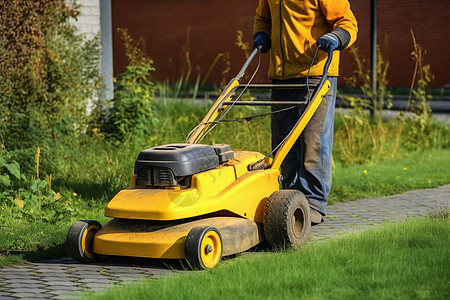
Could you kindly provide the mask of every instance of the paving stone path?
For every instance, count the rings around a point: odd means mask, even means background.
[[[132,282],[142,278],[155,278],[172,274],[172,270],[159,261],[151,260],[109,260],[94,264],[83,264],[76,262],[70,258],[49,260],[5,268],[0,268],[0,299],[63,299],[76,297],[84,291],[102,291],[111,287]],[[328,207],[328,215],[324,223],[317,226],[312,227],[312,239],[321,240],[330,238],[343,234],[385,223],[387,221],[395,221],[403,219],[408,216],[425,215],[433,211],[446,209],[450,208],[450,184],[432,189],[415,190],[398,195],[372,199],[365,199],[332,205]]]

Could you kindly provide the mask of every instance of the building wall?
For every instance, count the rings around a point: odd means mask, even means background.
[[[242,31],[247,42],[252,43],[252,30],[254,14],[258,1],[218,0],[130,0],[126,1],[112,0],[113,47],[114,51],[114,74],[123,72],[126,61],[122,42],[117,33],[117,28],[127,28],[133,37],[141,41],[143,48],[154,61],[157,72],[155,74],[158,80],[168,80],[174,82],[188,69],[188,61],[191,66],[191,81],[195,80],[198,74],[203,78],[219,53],[228,53],[229,57],[219,61],[208,79],[209,83],[219,83],[237,73],[245,59],[244,52],[235,45],[238,30]],[[431,64],[431,69],[435,76],[432,86],[442,86],[450,82],[450,61],[446,49],[450,49],[450,41],[447,37],[450,33],[447,23],[450,1],[446,0],[431,0],[427,1],[411,0],[400,0],[396,1],[378,0],[378,41],[385,60],[389,61],[389,84],[393,86],[410,86],[415,63],[410,59],[413,46],[410,30],[413,30],[417,41],[426,51],[425,62]],[[350,0],[351,6],[359,23],[359,36],[354,46],[358,48],[365,59],[369,59],[370,33],[370,0]],[[344,83],[344,78],[350,76],[355,68],[354,60],[347,50],[342,53],[340,83]],[[267,54],[262,58],[262,67],[257,80],[267,80]],[[221,73],[227,69],[229,63],[231,68],[230,72],[225,75]]]
[[[76,3],[81,5],[80,10],[81,13],[77,19],[77,20],[73,19],[69,22],[76,26],[80,31],[82,33],[86,35],[86,38],[91,39],[97,36],[100,32],[100,4],[99,0],[77,0]],[[65,1],[69,4],[73,2],[70,0]]]
[[[415,64],[411,57],[411,53],[414,49],[410,30],[414,31],[416,42],[425,50],[424,62],[431,65],[431,70],[435,77],[432,86],[441,87],[450,83],[450,56],[445,49],[450,49],[450,39],[446,38],[450,33],[448,22],[450,7],[450,0],[430,0],[426,1],[416,0],[399,0],[395,1],[383,0],[377,0],[377,26],[377,42],[382,52],[383,58],[389,62],[389,84],[396,86],[410,86]],[[369,61],[370,33],[370,0],[350,0],[351,6],[359,23],[359,30],[358,39],[355,45],[364,57]],[[343,52],[343,59],[346,64],[343,75],[351,74],[354,64],[348,52]]]
[[[231,0],[227,1],[189,0],[155,0],[151,1],[139,0],[132,0],[126,1],[112,0],[113,28],[114,70],[116,74],[123,71],[127,63],[124,53],[123,44],[117,33],[117,28],[127,28],[133,37],[142,41],[142,45],[150,57],[154,59],[158,79],[175,81],[180,78],[182,71],[187,72],[187,66],[189,60],[193,68],[191,77],[194,81],[200,71],[202,78],[207,72],[217,55],[221,53],[230,53],[229,59],[221,59],[216,66],[209,78],[211,82],[222,82],[222,73],[227,67],[227,63],[231,63],[231,73],[236,72],[245,59],[244,52],[238,49],[235,43],[238,30],[242,30],[246,39],[251,42],[253,17],[256,1],[241,1]],[[186,59],[187,53],[190,60]]]

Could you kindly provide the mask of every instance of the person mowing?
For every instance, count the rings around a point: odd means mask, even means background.
[[[259,0],[254,23],[254,37],[253,48],[261,47],[261,52],[266,53],[270,50],[269,79],[275,84],[304,84],[308,81],[310,85],[318,84],[329,52],[334,52],[332,61],[328,71],[328,76],[331,86],[314,115],[286,157],[281,166],[282,182],[283,189],[294,189],[303,192],[309,202],[311,219],[313,225],[323,222],[332,181],[331,172],[334,114],[339,63],[339,51],[347,48],[355,42],[358,29],[356,19],[350,8],[349,0]],[[272,148],[275,149],[290,131],[302,115],[304,107],[295,108],[272,114],[271,124],[272,136]],[[271,100],[304,100],[309,92],[299,89],[273,89]],[[272,111],[280,110],[280,106],[272,105]]]

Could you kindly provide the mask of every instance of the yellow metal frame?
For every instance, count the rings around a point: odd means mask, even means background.
[[[211,122],[215,120],[219,114],[218,108],[222,105],[223,102],[230,98],[234,95],[233,89],[239,85],[239,81],[234,77],[228,84],[225,88],[212,107],[206,115],[199,125],[190,136],[187,141],[187,143],[197,143],[199,138],[202,133],[206,132],[210,125],[208,122]],[[225,107],[227,106],[222,106]]]

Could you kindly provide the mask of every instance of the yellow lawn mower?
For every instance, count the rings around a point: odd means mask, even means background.
[[[71,258],[84,262],[90,262],[100,255],[168,259],[186,259],[193,268],[214,268],[222,257],[245,251],[264,241],[272,248],[288,246],[299,247],[309,240],[311,222],[308,201],[302,193],[296,190],[280,190],[280,167],[285,157],[315,112],[330,87],[330,83],[326,78],[332,55],[330,53],[322,77],[309,99],[302,101],[245,101],[239,99],[246,89],[310,88],[305,84],[283,85],[259,84],[239,84],[247,68],[259,51],[255,48],[236,77],[231,80],[202,121],[189,135],[185,143],[158,146],[141,151],[136,160],[131,185],[117,194],[106,206],[104,215],[113,219],[103,226],[98,221],[84,220],[75,222],[68,231],[66,248]],[[212,145],[198,144],[201,140],[224,116],[235,105],[277,105],[306,106],[305,111],[294,127],[278,148],[273,158],[257,152],[242,150],[231,150],[229,145],[223,144]]]

